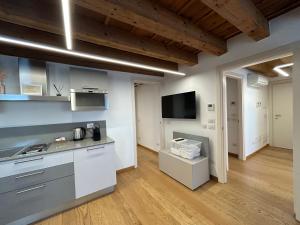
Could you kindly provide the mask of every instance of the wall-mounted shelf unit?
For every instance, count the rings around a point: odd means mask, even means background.
[[[0,94],[0,101],[43,101],[64,102],[68,102],[70,101],[70,97],[68,96],[42,96],[26,95],[8,94]]]

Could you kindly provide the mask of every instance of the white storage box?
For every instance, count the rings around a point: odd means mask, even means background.
[[[171,153],[184,158],[189,159],[193,159],[199,156],[200,156],[201,148],[201,144],[203,144],[199,141],[192,140],[188,139],[179,138],[172,140]]]

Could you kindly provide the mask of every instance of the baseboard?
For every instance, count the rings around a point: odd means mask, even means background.
[[[235,158],[239,158],[239,155],[235,153],[228,152],[228,155]]]
[[[266,144],[266,145],[254,152],[247,156],[246,155],[246,160],[254,156],[262,150],[269,146],[269,144]]]
[[[158,154],[158,152],[152,149],[147,147],[140,144],[137,145],[155,154]]]
[[[129,166],[131,167],[127,167],[122,169],[117,170],[116,173],[119,174],[125,172],[127,172],[131,170],[135,169],[135,166]]]

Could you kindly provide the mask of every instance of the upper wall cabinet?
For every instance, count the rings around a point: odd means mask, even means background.
[[[108,77],[106,72],[93,69],[84,68],[78,67],[70,67],[70,72],[69,70],[70,78],[70,89],[75,89],[92,88],[96,88],[100,90],[107,90],[108,88]]]
[[[106,72],[98,70],[73,66],[30,59],[0,55],[0,85],[2,85],[0,88],[0,101],[70,101],[70,89],[81,89],[88,88],[97,89],[101,91],[106,91],[108,86],[108,77]]]

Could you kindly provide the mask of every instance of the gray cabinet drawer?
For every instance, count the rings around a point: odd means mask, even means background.
[[[21,189],[5,193],[0,195],[0,225],[5,224],[24,217],[47,209],[52,208],[71,201],[75,199],[74,175],[62,178],[48,182],[35,185]]]
[[[74,174],[74,167],[73,163],[69,163],[65,164],[52,167],[32,171],[25,173],[10,176],[2,178],[0,178],[0,194],[3,193],[20,189],[30,186],[49,181]]]

